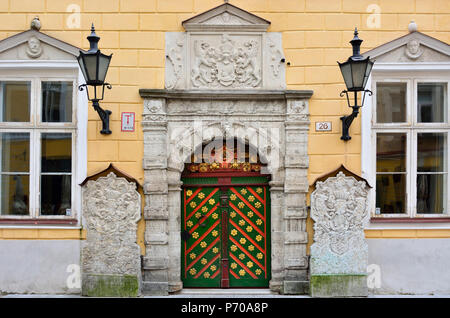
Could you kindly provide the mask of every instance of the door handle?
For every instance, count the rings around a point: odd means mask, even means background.
[[[183,241],[187,241],[191,236],[191,234],[187,231],[185,230],[181,232],[181,238]]]

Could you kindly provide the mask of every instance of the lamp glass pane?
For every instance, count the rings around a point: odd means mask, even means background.
[[[88,80],[86,72],[85,67],[83,56],[83,53],[80,52],[80,54],[77,58],[78,62],[84,78],[86,82]]]
[[[97,56],[96,54],[94,55],[85,55],[84,58],[85,67],[87,75],[86,81],[96,81],[97,79]]]
[[[352,64],[352,75],[354,87],[352,88],[361,88],[363,87],[364,79],[366,72],[366,63],[364,62],[355,62],[353,63]]]
[[[346,63],[339,64],[342,75],[347,88],[347,90],[351,90],[353,87],[352,77],[351,66],[349,62],[344,62]]]
[[[99,68],[98,79],[100,82],[104,82],[106,77],[106,76],[109,66],[111,58],[111,56],[107,56],[103,54],[100,54],[99,57]]]
[[[374,62],[373,62],[369,60],[366,67],[366,70],[364,79],[363,88],[365,88],[369,77],[373,66]]]

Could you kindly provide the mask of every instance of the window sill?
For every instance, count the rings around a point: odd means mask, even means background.
[[[370,220],[371,223],[450,223],[450,217],[423,217],[419,218],[399,217],[372,217]]]
[[[75,219],[25,219],[3,218],[5,219],[0,219],[0,225],[77,225],[79,220]]]

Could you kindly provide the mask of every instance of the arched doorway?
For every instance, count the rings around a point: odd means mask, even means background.
[[[181,276],[184,287],[234,288],[247,287],[268,287],[271,276],[270,250],[271,246],[270,229],[270,196],[268,184],[271,175],[260,173],[265,164],[255,148],[235,140],[217,140],[203,145],[193,153],[190,163],[186,163],[182,176],[183,184],[181,194]]]

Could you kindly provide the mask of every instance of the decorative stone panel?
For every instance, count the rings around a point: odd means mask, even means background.
[[[311,273],[311,292],[313,296],[367,296],[367,284],[366,280],[368,260],[368,247],[364,235],[364,228],[369,219],[369,209],[368,200],[369,188],[366,181],[358,181],[352,176],[347,176],[340,170],[336,176],[330,177],[324,181],[316,181],[316,189],[311,195],[311,217],[314,222],[314,242],[311,247],[310,269]]]
[[[225,4],[214,9],[183,22],[183,25],[188,32],[166,32],[166,59],[165,88],[172,89],[285,89],[285,62],[281,42],[281,33],[265,32],[270,23],[265,20],[229,4]]]
[[[141,269],[140,256],[140,249],[136,242],[137,223],[141,216],[141,198],[136,189],[136,183],[127,181],[124,177],[118,177],[111,171],[106,177],[101,177],[96,180],[89,180],[83,187],[83,214],[87,232],[85,245],[82,251],[82,294],[88,296],[137,296],[139,291],[139,285]]]

